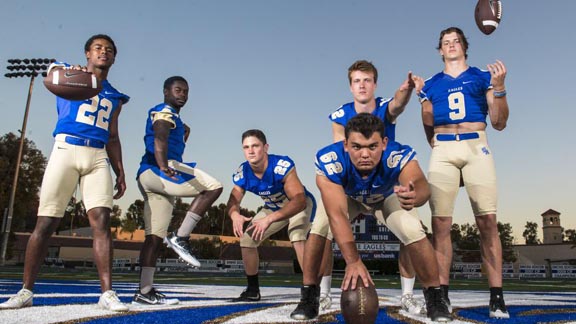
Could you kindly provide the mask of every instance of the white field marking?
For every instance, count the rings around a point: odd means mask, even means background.
[[[116,313],[100,309],[96,305],[99,293],[82,294],[81,296],[93,296],[94,304],[84,304],[44,306],[37,306],[15,310],[1,310],[2,322],[7,324],[36,323],[44,324],[67,321],[75,321],[87,318],[108,316]],[[178,297],[199,297],[203,300],[181,300],[181,304],[169,306],[138,306],[128,305],[133,312],[152,311],[150,310],[230,305],[229,299],[237,297],[245,287],[241,286],[221,286],[160,284],[155,287],[169,298]],[[300,298],[300,289],[296,287],[261,287],[262,300],[258,303],[278,303],[278,306],[246,313],[229,319],[225,324],[251,323],[257,322],[282,323],[295,323],[288,317],[295,307]],[[574,305],[576,298],[576,293],[549,293],[505,292],[505,298],[507,305]],[[488,307],[489,291],[454,291],[449,292],[454,308],[481,307]],[[400,305],[400,289],[377,289],[381,307]],[[121,291],[120,295],[125,300],[133,295],[137,285],[130,283],[114,284],[114,288]],[[320,314],[339,312],[341,289],[332,288],[333,306]],[[80,294],[68,293],[57,293],[53,294],[45,293],[34,296],[43,298],[79,296]],[[422,316],[400,313],[407,317],[423,323],[429,323],[428,319]],[[38,284],[60,286],[65,283],[40,283]],[[419,300],[423,301],[422,293],[414,294]],[[2,294],[0,297],[3,302],[10,295]],[[94,284],[84,282],[78,285],[85,286],[90,286]],[[456,320],[452,324],[470,323]],[[76,285],[66,283],[67,287]],[[130,288],[130,292],[125,291]]]

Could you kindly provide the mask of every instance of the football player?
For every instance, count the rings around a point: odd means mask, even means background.
[[[361,277],[366,286],[373,282],[357,251],[350,225],[350,221],[360,214],[373,215],[393,232],[404,245],[424,289],[428,317],[435,321],[448,321],[452,319],[446,304],[442,303],[436,260],[433,248],[426,235],[415,208],[421,206],[428,200],[429,194],[428,183],[415,158],[416,153],[411,147],[387,140],[384,123],[380,118],[368,113],[361,113],[348,121],[345,127],[345,140],[328,146],[318,151],[316,158],[317,175],[316,180],[329,221],[331,230],[346,263],[346,269],[341,288],[345,290],[356,289],[357,278]],[[305,290],[303,298],[309,295]]]
[[[111,285],[112,240],[109,224],[113,200],[122,197],[126,189],[118,127],[118,118],[123,105],[128,102],[129,97],[115,89],[107,80],[109,70],[115,62],[117,51],[114,41],[107,35],[99,34],[88,38],[84,49],[87,62],[86,67],[74,66],[60,62],[53,63],[48,69],[75,69],[91,72],[102,82],[102,90],[98,95],[86,100],[72,101],[57,97],[56,101],[58,116],[58,120],[53,134],[55,141],[42,182],[37,222],[26,249],[23,279],[23,288],[6,302],[0,304],[0,308],[19,308],[32,306],[33,300],[32,292],[37,275],[47,253],[49,239],[58,226],[73,193],[79,183],[93,235],[93,253],[98,272],[102,292],[98,304],[102,308],[113,311],[127,311],[128,307],[120,302]],[[111,166],[116,176],[115,186],[113,183],[110,168]]]
[[[332,124],[334,142],[344,141],[344,129],[348,121],[359,113],[366,112],[378,117],[384,122],[387,136],[390,141],[395,141],[395,130],[397,117],[404,111],[414,87],[414,78],[421,78],[409,72],[405,81],[400,85],[393,98],[386,99],[374,96],[377,88],[378,72],[376,68],[372,63],[365,60],[358,60],[351,65],[348,70],[348,77],[351,91],[354,101],[343,105],[329,116]],[[320,309],[328,309],[331,305],[331,298],[330,294],[332,265],[333,265],[332,236],[329,231],[328,218],[319,215],[313,224],[306,248],[306,259],[305,263],[308,270],[304,274],[304,285],[316,285],[318,273],[323,274],[320,284]],[[420,314],[425,308],[413,296],[413,288],[415,280],[415,272],[403,248],[401,248],[399,264],[402,292],[401,305],[404,310],[411,313]],[[297,308],[291,317],[295,319],[311,319],[303,313],[303,309]],[[324,252],[318,248],[324,244]],[[321,253],[323,258],[320,265]]]
[[[196,224],[222,192],[222,186],[220,182],[196,167],[196,163],[184,163],[182,158],[189,129],[183,122],[179,113],[188,100],[189,85],[183,77],[174,76],[165,80],[163,90],[164,102],[149,110],[144,137],[145,149],[137,176],[138,185],[144,199],[145,240],[140,253],[140,287],[133,298],[133,304],[149,305],[168,304],[178,304],[178,299],[169,299],[153,287],[153,283],[157,260],[163,240],[184,260],[194,267],[200,267],[200,262],[190,253],[189,236]],[[185,219],[176,233],[168,234],[168,227],[172,218],[173,206],[175,197],[195,197],[190,206]]]
[[[257,248],[266,238],[288,226],[288,234],[296,253],[299,264],[303,268],[304,247],[311,220],[314,216],[316,208],[316,203],[314,198],[304,187],[298,177],[294,161],[287,156],[268,154],[269,145],[263,132],[256,129],[246,131],[242,135],[242,147],[246,161],[242,163],[233,176],[234,185],[227,204],[227,212],[232,220],[234,235],[241,238],[240,243],[243,261],[248,283],[247,287],[235,301],[260,301],[259,281],[258,277],[259,257]],[[262,209],[252,218],[247,217],[240,214],[240,204],[247,191],[260,196],[264,202]],[[247,221],[249,223],[244,231],[244,226]]]
[[[444,298],[449,304],[448,291],[449,277],[452,258],[452,246],[450,234],[455,199],[459,190],[461,176],[470,200],[480,234],[482,259],[487,272],[490,289],[489,316],[495,318],[509,318],[503,297],[502,286],[502,250],[497,227],[496,211],[497,207],[496,176],[494,162],[486,137],[486,118],[488,114],[494,130],[503,130],[506,126],[509,113],[505,85],[506,67],[500,60],[488,65],[488,70],[482,70],[468,65],[467,60],[468,43],[463,31],[456,27],[451,27],[440,32],[438,49],[444,63],[444,70],[428,79],[424,83],[418,82],[416,88],[422,107],[422,118],[427,139],[432,148],[428,177],[431,187],[430,205],[432,217],[433,241],[439,263],[440,275]]]

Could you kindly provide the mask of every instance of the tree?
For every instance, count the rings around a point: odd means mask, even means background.
[[[575,244],[576,244],[576,230],[574,229],[566,229],[564,233],[564,240],[565,242],[569,242]]]
[[[12,231],[16,231],[33,230],[36,222],[36,216],[38,205],[38,194],[47,161],[43,154],[36,147],[33,141],[25,139],[24,143],[17,188],[14,203],[12,226]],[[8,207],[16,166],[17,157],[21,138],[12,133],[8,133],[0,138],[0,213],[3,213]]]
[[[451,232],[450,232],[452,244],[453,247],[457,247],[460,246],[460,242],[462,241],[462,235],[460,231],[460,227],[458,224],[454,223],[453,223],[451,228]]]
[[[463,262],[481,262],[480,243],[480,234],[476,225],[466,224],[461,225],[453,224],[451,231],[451,235],[453,242],[455,253],[461,256]],[[514,262],[516,259],[516,255],[510,252],[513,248],[514,237],[512,235],[512,226],[508,223],[504,224],[499,222],[497,225],[503,252],[503,260],[506,262]]]
[[[171,220],[168,231],[170,232],[174,232],[175,231],[179,228],[183,221],[189,208],[190,204],[183,202],[181,198],[177,196],[174,203],[174,207]]]
[[[134,216],[128,214],[126,215],[127,217],[121,220],[121,228],[120,233],[130,233],[130,241],[131,239],[132,241],[134,232],[138,229],[138,223]]]
[[[537,229],[538,231],[538,224],[535,222],[530,222],[528,221],[525,226],[525,229],[522,234],[525,240],[525,244],[528,245],[534,245],[541,244],[541,242],[538,238]]]
[[[87,218],[86,210],[84,206],[83,201],[77,201],[75,197],[71,197],[71,198],[65,210],[63,218],[62,218],[56,231],[57,235],[59,232],[69,230],[72,235],[72,229],[75,228],[90,227],[88,216]]]
[[[497,225],[502,248],[502,257],[504,262],[515,262],[517,258],[515,254],[513,249],[514,243],[514,238],[512,234],[512,228],[511,224],[507,223],[504,224],[498,221]]]
[[[113,206],[110,217],[110,226],[113,227],[119,227],[121,226],[122,218],[121,220],[122,213],[122,209],[117,205],[113,205]]]
[[[130,205],[126,214],[126,218],[129,219],[134,222],[136,226],[134,230],[139,229],[143,229],[145,225],[143,215],[144,217],[144,201],[139,199],[137,199]]]

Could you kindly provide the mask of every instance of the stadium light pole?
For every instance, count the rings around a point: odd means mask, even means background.
[[[35,78],[39,75],[46,76],[48,65],[56,60],[45,58],[35,59],[37,58],[30,59],[26,58],[24,59],[9,59],[7,69],[9,72],[4,75],[8,78],[30,77],[30,81],[25,111],[22,124],[18,155],[17,154],[16,164],[9,202],[5,218],[2,224],[2,239],[0,249],[0,265],[4,266],[6,261],[6,255],[9,235],[11,230],[11,226],[13,215],[14,204],[21,162],[23,153],[30,102]]]

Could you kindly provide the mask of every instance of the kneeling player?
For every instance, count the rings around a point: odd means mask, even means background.
[[[241,237],[240,244],[242,252],[242,256],[248,283],[248,288],[232,301],[256,301],[260,300],[258,277],[259,256],[257,249],[261,242],[273,234],[281,230],[287,225],[289,237],[296,252],[299,263],[302,268],[306,236],[316,209],[316,204],[312,195],[304,188],[297,175],[294,163],[288,156],[268,154],[268,145],[264,133],[259,130],[248,130],[242,134],[242,146],[246,160],[239,168],[233,176],[234,185],[227,206],[227,212],[233,222],[233,229],[235,236]],[[264,200],[265,204],[259,213],[251,219],[240,214],[240,203],[246,191],[254,192]],[[244,232],[244,222],[250,223]]]
[[[345,126],[345,140],[328,146],[318,152],[316,158],[317,175],[316,180],[328,218],[331,230],[346,262],[346,270],[342,286],[343,290],[356,289],[357,280],[360,276],[366,287],[373,282],[357,251],[350,225],[350,215],[367,214],[374,215],[394,233],[405,246],[424,289],[428,317],[435,321],[448,321],[452,320],[446,304],[442,302],[437,263],[433,249],[426,236],[415,208],[425,203],[429,196],[428,184],[415,158],[415,152],[411,147],[394,142],[387,143],[383,121],[371,114],[361,113],[351,119]],[[302,287],[302,299],[290,316],[295,319],[310,319],[318,316],[319,302],[319,287],[314,285]],[[310,270],[305,263],[305,275]]]

